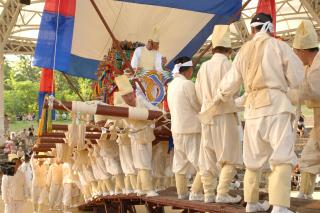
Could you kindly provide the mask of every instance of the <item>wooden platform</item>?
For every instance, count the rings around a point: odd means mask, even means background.
[[[184,200],[178,200],[177,195],[174,188],[170,188],[170,189],[160,192],[160,196],[154,197],[139,197],[133,194],[128,196],[124,195],[110,196],[102,197],[95,200],[80,207],[81,209],[89,208],[93,209],[93,211],[97,213],[101,213],[105,212],[110,213],[120,212],[122,213],[126,212],[135,213],[136,211],[134,205],[145,205],[148,212],[153,213],[165,213],[164,207],[170,206],[174,209],[180,209],[184,212],[206,212],[215,213],[219,212],[230,213],[245,213],[245,203],[235,204],[237,205],[221,204],[213,203],[207,204],[200,202]],[[291,210],[301,213],[320,213],[320,201],[312,200],[304,200],[293,198],[291,198]],[[263,200],[267,199],[268,195],[264,193],[260,193],[260,199]],[[236,191],[231,194],[244,194],[240,191]]]

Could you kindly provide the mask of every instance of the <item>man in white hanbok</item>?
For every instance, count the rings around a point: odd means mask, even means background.
[[[241,196],[233,197],[228,194],[230,185],[236,173],[236,166],[242,165],[242,149],[239,132],[239,122],[237,113],[239,110],[235,105],[234,100],[232,99],[218,105],[210,111],[200,115],[205,118],[200,120],[202,124],[202,132],[199,163],[201,178],[204,185],[205,197],[205,202],[232,203],[237,203],[241,201]],[[198,99],[201,104],[201,112],[205,112],[212,103],[220,83],[224,76],[231,67],[232,63],[228,58],[232,51],[229,25],[216,25],[212,35],[212,41],[213,55],[210,60],[203,63],[198,72],[195,86]],[[216,182],[219,175],[219,183],[217,189],[217,198],[215,199]],[[221,170],[220,177],[217,167],[217,163]]]
[[[6,174],[2,176],[1,190],[2,194],[2,199],[4,203],[4,213],[20,213],[25,211],[24,207],[27,199],[28,191],[27,185],[25,179],[24,174],[19,168],[21,164],[21,161],[19,160],[17,155],[13,154],[10,157],[9,161],[11,161],[15,163],[14,170],[14,174]]]
[[[175,62],[175,67],[173,73],[175,73],[174,80],[168,85],[168,103],[171,115],[171,128],[174,146],[173,169],[175,176],[176,186],[179,199],[203,200],[202,186],[198,163],[201,138],[201,125],[197,115],[199,112],[201,107],[197,98],[194,84],[191,80],[193,73],[193,65],[191,59],[187,57],[180,57]],[[194,179],[190,195],[188,191],[186,176],[190,167],[190,166],[197,170],[197,173]]]
[[[137,185],[138,195],[156,196],[159,194],[154,191],[154,187],[152,183],[152,177],[151,173],[152,169],[152,142],[156,139],[153,132],[154,128],[154,123],[150,121],[137,120],[131,119],[126,119],[125,122],[126,127],[130,129],[129,135],[131,142],[132,153],[134,166],[138,173],[137,181]],[[127,77],[125,75],[116,78],[116,83],[118,87],[126,106],[135,108],[136,112],[140,109],[146,109],[159,110],[150,104],[144,97],[136,96],[136,95]]]
[[[230,70],[224,77],[217,92],[212,105],[214,106],[220,103],[229,101],[239,90],[243,82],[246,94],[244,100],[245,110],[244,115],[245,121],[243,158],[246,169],[244,180],[244,198],[247,203],[246,210],[248,212],[264,211],[269,207],[267,203],[259,204],[259,193],[260,173],[262,168],[269,162],[272,170],[269,176],[269,200],[273,207],[272,213],[289,213],[291,186],[291,168],[297,164],[297,158],[294,152],[294,141],[295,137],[292,124],[293,116],[295,111],[287,95],[288,88],[297,88],[303,78],[303,66],[300,60],[286,43],[270,36],[272,29],[272,19],[270,15],[261,13],[255,15],[251,22],[251,27],[254,38],[243,45],[236,57]]]
[[[293,102],[300,105],[304,104],[309,108],[313,109],[314,115],[314,127],[311,132],[307,143],[304,147],[299,164],[301,175],[301,180],[298,198],[312,199],[312,195],[314,191],[316,175],[320,173],[320,89],[319,85],[320,79],[320,59],[318,35],[311,21],[302,21],[297,30],[293,44],[294,51],[298,56],[306,67],[305,72],[305,77],[299,89],[290,91],[290,97],[292,97],[294,101]]]

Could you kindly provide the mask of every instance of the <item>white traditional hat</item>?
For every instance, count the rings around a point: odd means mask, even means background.
[[[212,36],[212,48],[214,48],[218,46],[229,48],[231,48],[230,28],[229,26],[230,25],[216,25],[214,28]]]
[[[293,48],[298,49],[307,49],[314,48],[319,46],[318,37],[318,36],[313,25],[311,21],[307,20],[303,20],[297,29],[295,37],[293,43]]]
[[[133,92],[133,89],[131,84],[127,76],[126,75],[122,75],[120,76],[119,76],[115,78],[115,82],[118,88],[120,93],[122,94],[120,95],[125,95],[130,93]]]
[[[159,30],[156,26],[153,30],[153,31],[151,35],[150,39],[155,42],[160,42],[160,41],[159,37],[160,39]]]

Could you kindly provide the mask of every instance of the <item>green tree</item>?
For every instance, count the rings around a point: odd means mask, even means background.
[[[20,56],[18,61],[17,62],[13,64],[12,69],[13,78],[17,81],[23,81],[28,80],[34,82],[39,82],[40,78],[40,73],[41,69],[37,67],[32,66],[32,62],[30,57],[26,56]]]
[[[7,61],[4,62],[4,71],[5,93],[5,112],[14,116],[18,114],[36,113],[37,109],[39,86],[40,79],[41,69],[37,67],[33,67],[31,61],[31,57],[25,56],[20,56],[18,61],[12,62],[10,63]],[[76,93],[71,89],[69,85],[64,76],[60,72],[56,71],[54,75],[55,83],[55,90],[56,98],[60,100],[69,101],[80,100]],[[85,100],[90,100],[91,95],[92,91],[91,86],[92,82],[91,80],[69,76],[69,77],[73,84],[77,89]]]
[[[10,78],[12,69],[8,62],[5,60],[3,65],[4,77],[4,89],[7,90],[11,90],[12,88],[11,80]]]
[[[40,84],[29,81],[22,81],[20,82],[16,82],[13,84],[13,88],[14,89],[5,91],[5,112],[12,115],[25,114],[32,112],[36,112],[37,104],[37,93],[39,85]]]

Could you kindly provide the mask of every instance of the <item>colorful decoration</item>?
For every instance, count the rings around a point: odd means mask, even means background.
[[[52,130],[52,116],[53,118],[52,110],[49,108],[42,108],[41,115],[39,119],[38,137],[42,136],[43,134],[47,132],[51,132]],[[48,95],[45,95],[44,100],[48,99]]]
[[[153,105],[157,105],[161,104],[164,99],[165,95],[165,89],[163,80],[165,79],[163,75],[160,72],[153,70],[149,71],[142,71],[139,73],[139,77],[141,81],[141,82],[145,88],[146,94],[145,94],[147,98]]]
[[[115,92],[116,88],[114,81],[114,79],[116,76],[124,74],[124,71],[129,68],[129,65],[124,62],[121,57],[119,53],[113,45],[106,56],[105,56],[103,61],[99,65],[96,74],[99,80],[93,84],[93,99],[100,100],[108,104],[113,104],[113,92]],[[124,52],[129,62],[130,61],[134,52],[136,48],[144,44],[137,42],[133,43],[128,41],[119,42]]]

